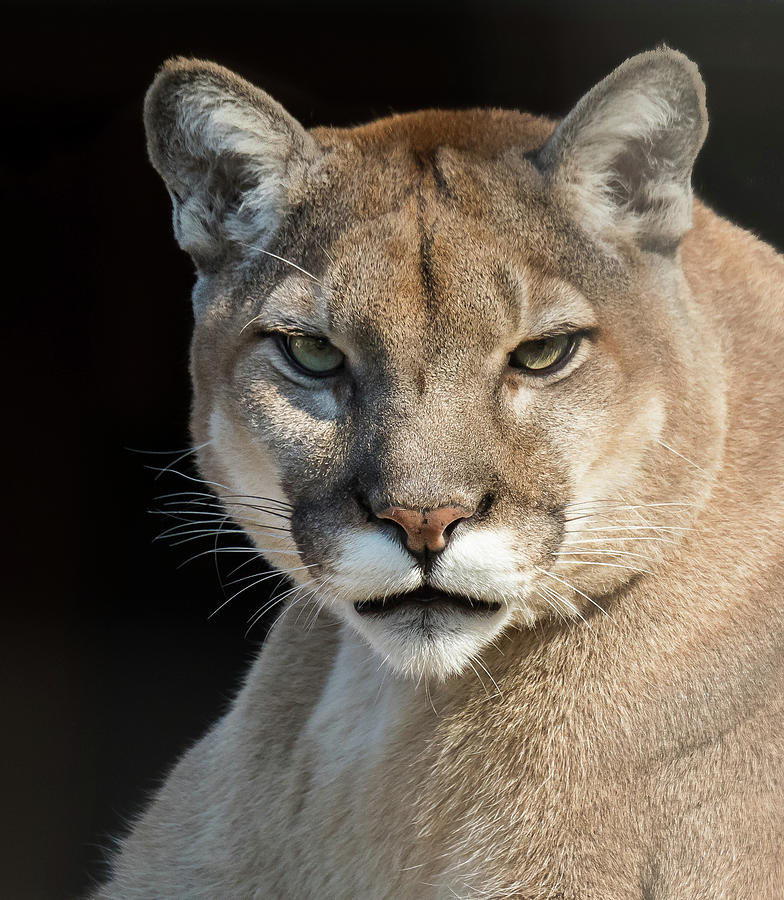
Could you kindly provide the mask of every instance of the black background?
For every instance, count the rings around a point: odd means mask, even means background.
[[[176,475],[156,476],[149,468],[174,459],[130,450],[164,451],[187,447],[190,262],[173,244],[168,197],[145,158],[140,112],[144,92],[161,60],[175,54],[199,55],[227,64],[268,90],[305,124],[352,124],[391,112],[426,107],[509,106],[558,115],[625,57],[665,41],[696,59],[707,83],[712,128],[695,175],[696,190],[715,208],[781,248],[784,243],[782,198],[784,145],[784,4],[769,2],[454,2],[376,6],[334,1],[327,5],[235,3],[5,5],[2,12],[2,165],[4,257],[5,513],[4,603],[0,647],[2,814],[0,894],[8,898],[74,896],[99,875],[102,852],[172,762],[222,710],[263,636],[262,626],[245,635],[247,618],[267,596],[263,590],[247,591],[210,620],[207,615],[224,599],[210,554],[177,569],[190,554],[211,547],[209,540],[172,548],[151,539],[165,526],[147,510],[161,505],[155,495],[188,488]]]

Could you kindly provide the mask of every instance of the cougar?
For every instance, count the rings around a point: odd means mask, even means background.
[[[664,47],[629,59],[586,94],[560,122],[507,110],[421,111],[350,128],[304,128],[264,92],[210,61],[175,59],[162,66],[144,105],[149,155],[173,199],[175,237],[195,262],[192,432],[207,513],[225,514],[291,582],[270,635],[227,714],[179,761],[121,844],[99,898],[524,898],[528,900],[771,900],[784,897],[783,673],[784,533],[784,264],[775,251],[692,198],[691,170],[708,128],[703,83],[692,61]]]

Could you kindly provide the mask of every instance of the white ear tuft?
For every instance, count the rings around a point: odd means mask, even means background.
[[[215,269],[235,245],[262,246],[270,241],[288,207],[289,191],[318,151],[312,138],[280,105],[263,92],[221,66],[198,60],[175,59],[166,63],[148,91],[144,105],[149,157],[169,189],[174,207],[174,229],[178,242],[193,258],[200,269]]]
[[[633,56],[585,95],[556,129],[536,160],[581,226],[601,239],[616,243],[632,240],[647,249],[670,251],[691,226],[691,171],[707,130],[704,86],[696,66],[681,53],[665,48]]]

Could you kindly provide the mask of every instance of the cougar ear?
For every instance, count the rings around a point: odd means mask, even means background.
[[[564,119],[538,155],[537,162],[580,224],[601,239],[616,243],[631,240],[648,249],[667,251],[673,248],[691,226],[691,171],[708,129],[704,85],[695,64],[681,53],[665,47],[630,58],[587,93]]]
[[[204,61],[178,58],[166,62],[146,94],[144,113],[149,159],[163,179],[173,200],[174,233],[181,247],[191,255],[200,270],[214,270],[232,250],[245,245],[262,246],[270,241],[289,205],[290,191],[318,151],[312,137],[273,98],[223,67]]]

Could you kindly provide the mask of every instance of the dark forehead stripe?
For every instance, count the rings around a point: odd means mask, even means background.
[[[517,113],[472,111],[459,113],[431,112],[394,117],[354,129],[322,129],[315,132],[327,152],[320,176],[310,185],[306,196],[285,220],[269,250],[296,263],[320,279],[331,269],[330,281],[339,290],[344,277],[341,266],[331,266],[330,247],[358,226],[408,208],[413,212],[410,249],[421,307],[429,321],[450,316],[448,300],[482,303],[500,295],[506,298],[505,313],[513,315],[520,293],[509,279],[496,279],[488,264],[490,252],[470,256],[475,271],[455,282],[454,249],[461,233],[463,216],[471,231],[476,224],[502,243],[508,239],[529,267],[571,280],[589,296],[601,297],[611,276],[600,255],[562,211],[549,203],[536,177],[529,177],[523,155],[542,142],[552,129],[552,123]],[[268,256],[256,259],[252,297],[264,296],[278,281],[291,274],[291,267]]]
[[[417,229],[419,237],[419,261],[420,273],[425,301],[429,310],[433,309],[437,301],[437,288],[434,270],[432,232],[426,223],[426,201],[425,194],[427,181],[431,179],[438,192],[438,181],[444,183],[444,178],[437,166],[435,159],[435,151],[424,152],[414,150],[414,155],[419,173],[417,213]]]
[[[417,222],[419,270],[428,317],[431,322],[449,305],[444,291],[451,291],[446,282],[449,276],[438,278],[438,259],[435,236],[444,229],[448,218],[453,227],[463,216],[455,213],[447,181],[438,163],[438,146],[424,150],[412,147],[411,152],[418,170],[417,197]],[[521,299],[519,287],[512,275],[508,263],[501,258],[482,266],[472,286],[462,285],[470,293],[477,293],[472,299],[475,304],[492,304],[500,318],[504,320],[509,328],[514,328],[519,320]]]

